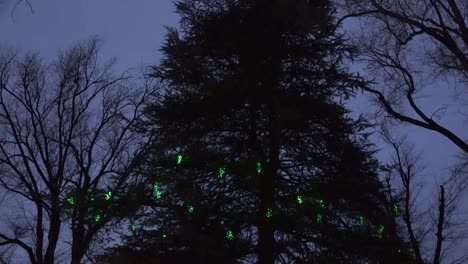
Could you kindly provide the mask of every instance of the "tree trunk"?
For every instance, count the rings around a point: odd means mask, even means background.
[[[58,199],[54,198],[53,197],[51,214],[50,221],[48,239],[48,244],[45,256],[44,257],[44,263],[47,264],[54,264],[55,260],[55,252],[59,236],[60,229],[61,225],[61,222],[59,208],[59,204]]]

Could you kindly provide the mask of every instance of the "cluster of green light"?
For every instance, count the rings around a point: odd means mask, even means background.
[[[382,225],[380,225],[378,229],[378,233],[381,234],[382,234],[384,230],[384,226]]]
[[[194,209],[195,208],[191,205],[190,204],[187,208],[189,213],[193,213]]]
[[[257,162],[257,173],[261,173],[262,167],[261,163],[259,162]]]
[[[364,217],[362,216],[360,216],[359,221],[359,222],[362,226],[364,223]]]
[[[101,218],[100,215],[96,215],[95,218],[95,222],[99,222]]]
[[[401,253],[401,249],[398,249],[397,252],[400,253]]]
[[[303,203],[302,196],[300,195],[298,196],[297,197],[297,202],[298,204],[302,204]]]
[[[168,236],[166,234],[162,234],[162,238],[166,238]]]
[[[234,238],[233,232],[230,230],[229,229],[226,233],[226,238],[229,240],[233,240]]]
[[[317,224],[321,223],[322,219],[322,214],[321,213],[317,213],[316,218],[316,223],[319,223]]]
[[[91,199],[89,200],[94,201],[95,200],[94,196],[91,196]]]
[[[113,192],[109,191],[105,194],[105,199],[106,201],[110,199],[111,199],[112,195],[112,193]]]
[[[133,223],[132,225],[131,223],[130,228],[132,231],[135,231],[136,227]]]
[[[319,200],[318,203],[319,201],[319,205],[321,208],[325,208],[325,205],[323,200]]]
[[[219,168],[219,177],[222,178],[225,173],[225,168]]]
[[[153,183],[153,187],[155,194],[156,198],[159,199],[161,198],[161,191],[159,189],[159,185],[157,181],[155,181],[154,185]]]
[[[182,159],[182,155],[180,154],[178,154],[177,159],[177,165],[181,164]]]
[[[272,215],[272,210],[271,209],[267,209],[266,216],[268,218],[270,218]]]
[[[397,214],[398,214],[399,209],[397,205],[394,205],[393,208],[394,213]]]
[[[67,201],[70,205],[74,205],[75,204],[74,197],[69,197],[67,200]]]

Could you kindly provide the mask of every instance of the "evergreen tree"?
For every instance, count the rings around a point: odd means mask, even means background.
[[[409,253],[399,238],[392,207],[378,178],[378,163],[372,157],[363,120],[352,120],[344,106],[336,99],[348,99],[360,83],[342,67],[342,59],[354,52],[334,30],[333,8],[329,1],[283,0],[182,0],[175,4],[181,17],[180,30],[170,27],[162,49],[163,57],[161,64],[153,68],[154,77],[160,79],[166,88],[147,109],[146,118],[138,128],[155,137],[144,165],[147,191],[153,198],[145,201],[144,217],[139,218],[139,225],[127,239],[124,247],[116,248],[102,259],[116,263],[144,258],[152,263],[199,262],[235,263],[252,261],[263,263],[398,263],[409,261]]]

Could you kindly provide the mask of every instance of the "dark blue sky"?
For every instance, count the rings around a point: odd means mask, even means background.
[[[14,0],[0,0],[0,45],[11,45],[18,48],[22,51],[38,50],[46,60],[53,60],[59,49],[65,49],[77,41],[85,39],[91,35],[98,34],[105,42],[101,53],[105,59],[114,56],[119,60],[116,69],[120,71],[143,64],[156,64],[160,57],[159,48],[165,33],[164,25],[175,26],[179,18],[174,13],[174,7],[171,0],[140,0],[136,1],[118,0],[30,0],[34,7],[34,14],[28,15],[28,10],[23,6],[18,7],[12,17],[10,13]],[[458,153],[458,149],[450,142],[438,134],[419,128],[410,126],[397,128],[394,132],[401,135],[407,134],[410,142],[414,144],[416,150],[424,152],[422,158],[428,164],[425,174],[425,184],[423,193],[430,199],[438,199],[433,195],[437,189],[432,185],[434,178],[447,175],[447,168],[455,162],[454,155]],[[419,99],[424,109],[428,112],[434,111],[444,104],[450,105],[440,122],[465,139],[467,139],[468,117],[456,113],[464,107],[452,104],[449,84],[442,82],[433,82],[422,95],[427,96]],[[358,113],[367,112],[373,110],[365,95],[361,95],[350,104],[351,109]],[[383,163],[392,154],[389,150],[384,148],[377,156]],[[464,213],[468,212],[467,203],[465,203]],[[383,144],[377,146],[383,149]]]

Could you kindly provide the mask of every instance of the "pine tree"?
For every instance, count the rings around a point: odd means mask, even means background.
[[[378,177],[378,163],[373,157],[364,130],[367,126],[362,119],[352,120],[343,104],[335,99],[348,99],[360,83],[342,67],[343,59],[354,52],[334,30],[333,8],[329,1],[203,0],[184,0],[175,3],[181,18],[180,29],[169,28],[166,40],[162,48],[163,56],[161,63],[153,68],[154,77],[160,79],[166,88],[148,108],[145,123],[139,128],[155,136],[151,152],[146,158],[146,185],[151,187],[153,201],[145,203],[152,211],[140,219],[139,227],[127,239],[125,246],[113,250],[111,254],[121,259],[153,258],[156,264],[178,261],[233,263],[251,260],[260,263],[273,263],[279,261],[290,263],[401,263],[409,258],[393,220],[392,206]]]

